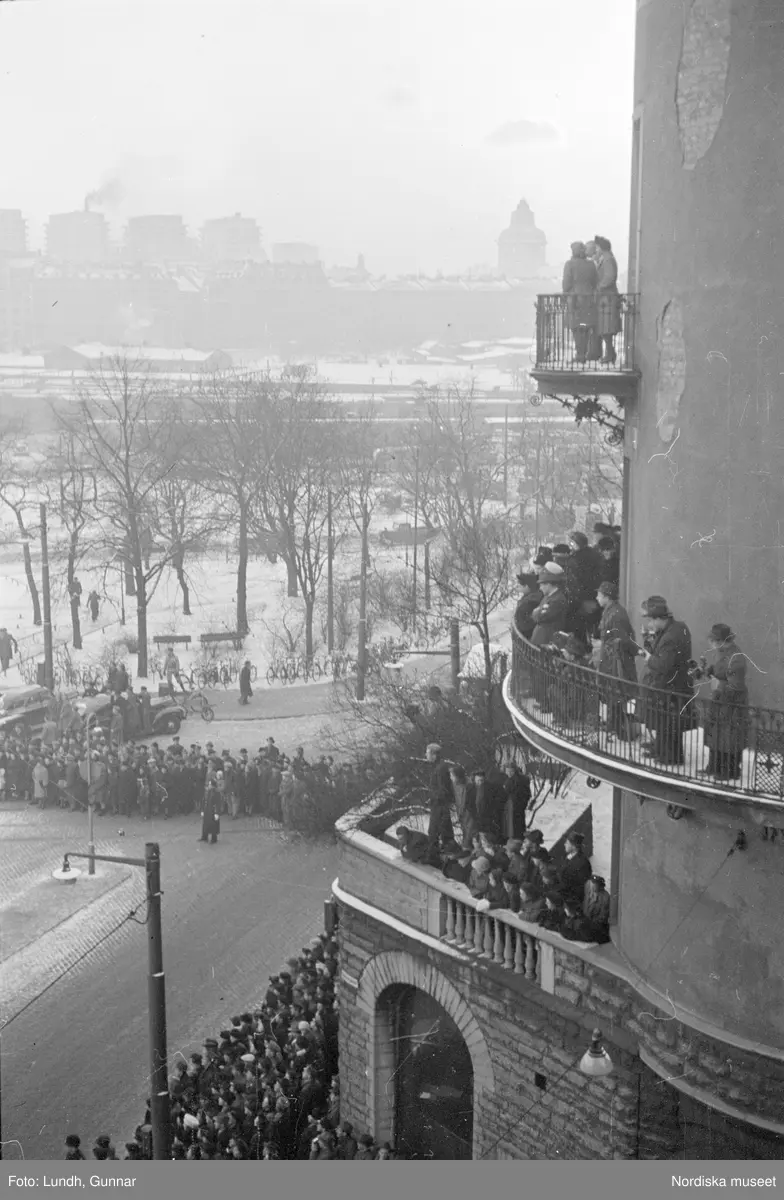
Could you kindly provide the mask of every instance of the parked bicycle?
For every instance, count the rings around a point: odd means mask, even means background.
[[[182,703],[186,711],[190,715],[198,715],[203,720],[208,723],[212,721],[215,715],[214,710],[207,697],[201,689],[197,688],[183,696]]]

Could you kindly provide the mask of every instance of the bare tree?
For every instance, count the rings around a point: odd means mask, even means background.
[[[96,524],[90,547],[102,548],[111,562],[118,557],[132,578],[136,597],[139,676],[147,675],[147,618],[149,602],[165,569],[172,563],[180,548],[169,541],[155,543],[151,531],[155,524],[155,511],[162,486],[171,472],[175,445],[181,454],[183,447],[179,416],[143,363],[119,355],[100,368],[78,392],[78,401],[73,411],[58,413],[63,430],[77,449],[81,462],[98,480],[94,507]]]
[[[339,406],[330,401],[308,367],[287,368],[277,380],[269,376],[259,381],[258,412],[263,427],[262,452],[258,464],[258,508],[249,518],[256,533],[274,538],[287,567],[289,596],[301,595],[305,611],[305,654],[310,658],[314,651],[314,617],[318,590],[328,559],[327,523],[330,492],[340,488],[343,424]]]
[[[97,500],[96,476],[82,460],[72,435],[61,437],[57,453],[49,460],[42,479],[42,487],[47,496],[49,504],[57,514],[67,534],[66,583],[71,615],[73,648],[79,650],[83,647],[80,618],[80,593],[77,583],[76,568],[84,549],[82,534],[93,514],[93,507]]]
[[[191,398],[196,420],[196,461],[200,464],[202,485],[222,507],[226,527],[237,530],[237,571],[236,628],[239,633],[248,633],[247,592],[247,573],[251,524],[257,516],[259,465],[264,452],[262,410],[264,399],[264,377],[233,373],[215,373],[204,380]]]
[[[17,459],[16,449],[25,432],[24,422],[17,419],[5,420],[0,428],[0,500],[11,512],[16,523],[21,543],[26,580],[31,599],[34,625],[38,626],[42,624],[40,597],[32,566],[30,546],[35,530],[29,526],[26,513],[31,503],[37,500],[37,487],[33,473],[26,470]]]

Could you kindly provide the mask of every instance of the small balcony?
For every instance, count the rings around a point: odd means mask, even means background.
[[[591,668],[571,664],[545,648],[532,645],[512,627],[512,666],[503,684],[505,700],[520,733],[544,753],[596,779],[681,809],[711,808],[737,813],[740,805],[749,808],[756,823],[777,828],[784,825],[784,712],[757,707],[725,705],[712,714],[696,694],[686,700],[644,685],[600,674]],[[705,733],[706,720],[715,722],[722,754],[738,774],[733,779],[705,774],[710,752]],[[654,733],[666,753],[655,759],[646,754],[646,742]]]
[[[635,340],[639,295],[596,293],[583,296],[563,294],[538,295],[536,305],[536,361],[531,373],[543,394],[590,395],[612,395],[620,400],[631,399],[636,395],[639,373],[635,359]]]

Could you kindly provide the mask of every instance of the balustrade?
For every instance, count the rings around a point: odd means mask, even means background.
[[[520,928],[513,913],[498,909],[482,912],[476,911],[476,900],[463,900],[447,895],[445,899],[442,940],[475,956],[524,977],[533,982],[540,982],[540,943],[536,937]]]

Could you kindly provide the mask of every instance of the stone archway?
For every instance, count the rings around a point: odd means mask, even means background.
[[[477,1131],[480,1125],[477,1108],[484,1094],[494,1089],[494,1072],[484,1036],[465,999],[458,990],[438,969],[406,952],[392,951],[378,954],[366,966],[360,978],[356,1004],[365,1017],[368,1034],[366,1061],[367,1125],[381,1141],[388,1140],[394,1100],[388,1086],[390,1074],[394,1069],[394,1051],[379,1012],[379,1001],[385,991],[396,985],[408,985],[429,995],[442,1007],[460,1031],[471,1059],[473,1074],[474,1119],[473,1123],[474,1153],[476,1158]]]

